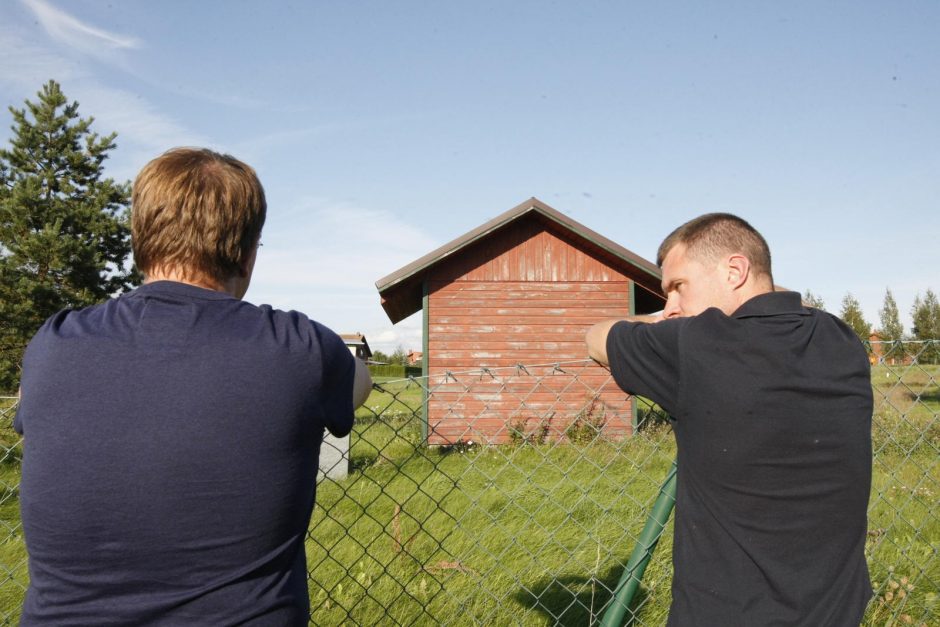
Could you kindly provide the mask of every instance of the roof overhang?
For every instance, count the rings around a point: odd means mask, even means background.
[[[611,264],[626,270],[632,270],[629,274],[636,277],[636,282],[649,292],[660,295],[661,270],[650,262],[533,197],[517,206],[380,279],[375,284],[379,292],[382,305],[391,321],[395,323],[421,310],[423,301],[423,287],[424,277],[432,268],[453,258],[470,246],[511,223],[534,213],[540,218],[556,226],[608,260]]]

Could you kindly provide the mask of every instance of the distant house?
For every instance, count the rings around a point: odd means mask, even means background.
[[[371,359],[372,352],[364,335],[357,333],[352,334],[339,334],[354,356],[364,361]]]
[[[660,292],[660,270],[653,264],[538,200],[534,197],[377,281],[383,307],[393,324],[418,311],[424,311],[424,373],[440,381],[446,374],[485,368],[566,362],[587,359],[584,336],[589,326],[603,319],[662,310],[665,304]],[[519,418],[512,413],[519,405],[510,391],[497,388],[492,395],[462,396],[459,384],[450,395],[445,386],[436,388],[426,407],[428,441],[432,444],[447,444],[470,438],[496,443],[510,440],[509,422]],[[586,390],[599,388],[610,376],[601,366],[591,366],[583,373],[581,384],[544,399],[545,411],[553,420],[568,421],[586,404]],[[611,384],[597,401],[606,413],[605,433],[620,437],[632,432],[635,407],[626,395]],[[538,411],[539,399],[527,399],[527,411]],[[554,424],[555,431],[562,434],[565,424]]]
[[[411,350],[408,353],[406,357],[407,363],[408,366],[421,365],[423,357],[423,352]]]

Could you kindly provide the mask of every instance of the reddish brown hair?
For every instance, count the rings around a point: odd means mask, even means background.
[[[206,276],[222,282],[237,275],[258,243],[266,215],[266,202],[263,188],[254,170],[249,166],[233,157],[206,149],[175,148],[149,162],[138,175],[133,186],[131,217],[131,232],[135,263],[145,275],[156,268],[175,269],[187,278]]]

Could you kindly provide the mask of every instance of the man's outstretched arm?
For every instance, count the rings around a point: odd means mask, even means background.
[[[355,357],[355,371],[353,389],[353,409],[356,409],[365,403],[371,392],[373,383],[367,367],[363,361]]]
[[[607,339],[610,329],[618,322],[622,321],[648,323],[655,323],[663,320],[662,312],[656,314],[631,316],[617,319],[609,319],[598,323],[592,326],[588,331],[585,338],[587,345],[589,357],[606,366],[610,365],[607,353]]]

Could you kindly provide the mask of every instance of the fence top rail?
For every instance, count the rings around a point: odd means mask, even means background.
[[[917,340],[909,339],[887,340],[865,340],[865,342],[872,344],[894,344],[917,345],[936,344],[940,339],[930,338],[932,339],[923,339]]]

